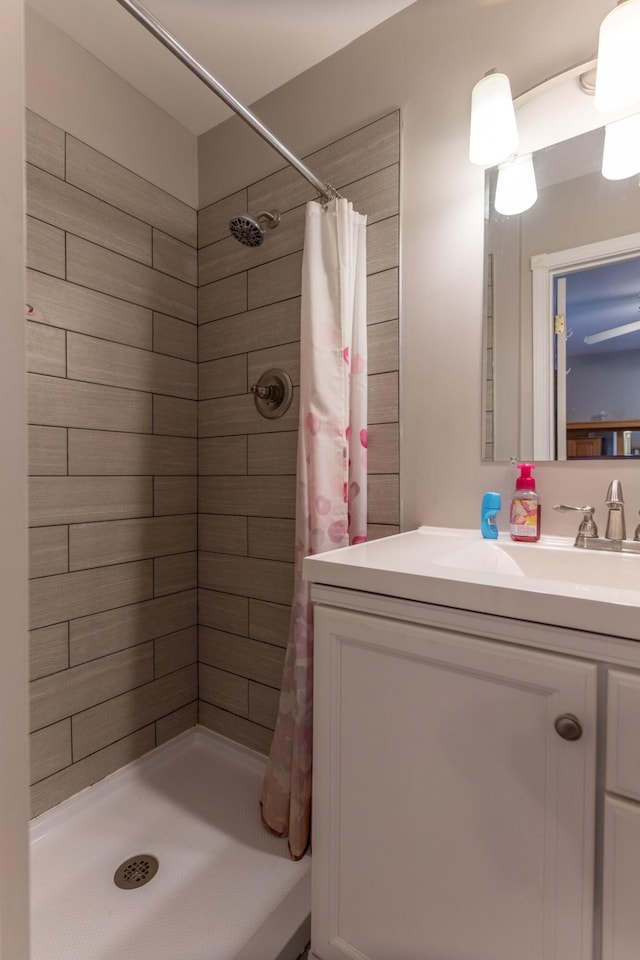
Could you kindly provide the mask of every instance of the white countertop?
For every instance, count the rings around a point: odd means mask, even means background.
[[[410,532],[308,557],[304,561],[303,574],[306,580],[316,583],[511,618],[554,625],[640,641],[640,555],[592,552],[575,548],[569,539],[544,537],[537,543],[514,543],[504,534],[498,541],[483,540],[478,531],[424,526]]]

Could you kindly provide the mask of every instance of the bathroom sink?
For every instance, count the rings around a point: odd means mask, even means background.
[[[564,543],[543,541],[533,544],[481,540],[447,550],[446,545],[442,545],[442,552],[434,550],[433,564],[449,568],[565,582],[570,584],[600,588],[640,590],[640,557],[628,554],[586,551]],[[430,549],[434,549],[435,544],[430,544]]]
[[[575,547],[569,538],[543,537],[536,543],[519,543],[502,536],[497,540],[483,540],[478,531],[420,526],[418,530],[306,558],[304,565],[304,577],[314,582],[508,617],[554,624],[640,641],[640,555],[589,551]]]

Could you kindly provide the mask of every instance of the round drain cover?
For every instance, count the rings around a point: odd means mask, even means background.
[[[114,883],[121,889],[130,890],[142,886],[150,881],[157,873],[159,866],[159,862],[154,856],[142,853],[128,859],[119,866],[114,875]]]

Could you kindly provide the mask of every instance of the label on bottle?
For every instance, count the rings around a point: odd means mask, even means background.
[[[510,532],[513,537],[535,539],[538,535],[538,504],[536,499],[514,499],[511,504],[510,517]]]

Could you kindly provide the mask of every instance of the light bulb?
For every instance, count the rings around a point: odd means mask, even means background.
[[[636,102],[640,102],[640,0],[623,0],[605,18],[600,26],[595,97],[595,106],[598,111],[608,112],[627,108]]]
[[[532,158],[532,154],[526,154],[507,161],[499,165],[495,199],[495,208],[497,212],[506,215],[513,215],[521,213],[530,208],[537,201],[537,188]]]
[[[640,172],[640,114],[636,114],[605,126],[605,134],[602,167],[602,175],[609,180],[619,180],[624,179]]]
[[[517,151],[518,135],[509,79],[504,73],[489,73],[474,86],[472,93],[470,138],[470,159],[472,163],[485,167],[496,165]]]

